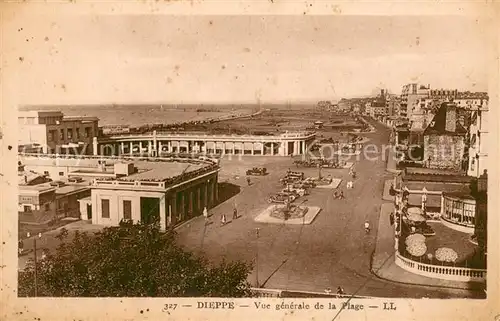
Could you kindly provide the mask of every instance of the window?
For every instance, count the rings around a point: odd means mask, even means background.
[[[80,128],[76,128],[76,139],[80,139]]]
[[[49,211],[50,209],[50,203],[47,203],[44,205],[45,211]]]
[[[31,206],[27,205],[24,205],[24,212],[31,213],[32,211],[32,210]]]
[[[129,200],[124,200],[123,203],[123,219],[126,220],[131,220],[132,218],[132,214],[131,201]]]
[[[64,140],[65,139],[64,136],[64,129],[60,129],[60,133],[59,138],[60,140]]]
[[[109,201],[108,199],[102,199],[101,202],[102,214],[102,218],[110,218],[110,214]]]
[[[72,129],[68,129],[67,131],[67,135],[68,139],[72,139],[73,137],[73,133]]]
[[[471,140],[470,145],[473,147],[475,147],[476,143],[477,136],[475,135],[477,134],[473,134]]]
[[[44,171],[44,175],[50,175],[49,172],[50,171]]]
[[[59,176],[64,176],[64,172],[59,172]]]
[[[54,130],[49,130],[49,135],[48,140],[50,141],[54,141],[55,139],[56,131]]]
[[[85,137],[87,138],[91,136],[91,128],[89,127],[85,127]]]

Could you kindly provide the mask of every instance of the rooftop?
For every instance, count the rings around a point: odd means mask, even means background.
[[[114,174],[114,163],[132,162],[138,171],[128,176],[120,178],[120,180],[131,180],[160,181],[180,175],[183,173],[189,173],[215,165],[210,162],[197,159],[179,158],[156,158],[152,159],[136,157],[116,158],[94,157],[60,157],[56,158],[51,155],[43,155],[46,157],[35,157],[20,155],[23,164],[29,166],[54,166],[69,167],[69,173],[77,174],[82,173],[95,174],[95,177],[99,177],[101,173],[103,177]],[[104,171],[99,169],[99,161],[105,161]]]
[[[56,190],[56,188],[51,186],[47,184],[41,184],[37,185],[23,185],[19,186],[19,192],[35,192],[37,193],[42,192],[46,192]]]
[[[85,190],[89,188],[88,184],[88,182],[86,186],[82,185],[65,185],[56,189],[56,194],[69,194],[77,191],[81,191]]]
[[[154,180],[177,176],[183,173],[188,173],[202,168],[207,165],[203,163],[194,163],[168,162],[139,162],[135,164],[138,169],[138,173],[133,174],[126,177],[127,180]]]

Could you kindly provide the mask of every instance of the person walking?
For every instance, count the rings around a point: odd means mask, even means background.
[[[233,220],[238,218],[238,212],[236,207],[234,207],[233,212]]]
[[[205,219],[205,224],[209,223],[208,222],[208,211],[206,207],[205,207],[203,211],[203,215]]]
[[[394,223],[394,218],[395,220],[394,214],[395,213],[391,212],[389,217],[390,221],[390,223],[391,227]]]
[[[344,199],[344,194],[342,189],[340,192],[339,199]]]
[[[225,225],[227,221],[226,220],[226,215],[223,213],[221,216],[221,226],[224,226]]]
[[[345,293],[343,288],[340,286],[337,288],[337,294],[341,295]]]
[[[366,234],[367,233],[371,232],[370,231],[370,225],[368,221],[365,221],[364,226]]]
[[[247,177],[247,183],[249,187],[251,185],[251,181],[249,177]]]

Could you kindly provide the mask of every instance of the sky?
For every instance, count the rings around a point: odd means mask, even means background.
[[[11,89],[16,91],[18,104],[181,103],[210,103],[297,102],[327,100],[370,94],[375,88],[382,87],[399,94],[403,85],[410,82],[429,84],[434,88],[455,88],[474,91],[487,91],[488,70],[486,53],[488,44],[483,31],[486,22],[469,17],[447,16],[197,16],[133,15],[46,15],[32,17],[28,20],[19,18],[11,20],[3,32],[3,42],[9,68],[15,69]]]

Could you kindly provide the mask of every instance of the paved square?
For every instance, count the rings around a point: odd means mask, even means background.
[[[334,199],[330,189],[310,189],[311,194],[299,199],[304,205],[322,208],[311,225],[269,224],[254,221],[256,217],[268,207],[267,198],[283,188],[279,180],[289,168],[303,172],[306,177],[318,177],[318,168],[307,168],[295,169],[293,158],[279,157],[245,157],[240,160],[222,160],[221,180],[240,186],[240,193],[210,211],[217,219],[223,212],[230,219],[235,204],[241,217],[221,227],[219,223],[206,225],[203,218],[199,217],[185,224],[177,230],[179,243],[214,262],[224,260],[242,260],[254,263],[254,269],[248,278],[250,284],[272,289],[324,292],[326,288],[343,287],[348,294],[385,297],[428,297],[443,298],[472,296],[468,292],[394,283],[378,278],[371,273],[371,261],[375,246],[385,179],[391,178],[392,174],[386,173],[386,159],[367,160],[361,155],[351,157],[349,161],[356,162],[357,177],[353,189],[345,189],[346,181],[351,179],[347,169],[321,169],[322,176],[332,176],[343,180],[339,186],[344,192],[345,200]],[[382,145],[388,142],[389,130],[381,125],[372,122],[377,129],[376,133],[366,134],[372,143]],[[252,184],[248,187],[243,172],[255,166],[266,167],[270,175],[252,177]],[[374,228],[369,235],[364,232],[364,221],[369,221]],[[238,179],[234,179],[234,171],[241,175]]]

